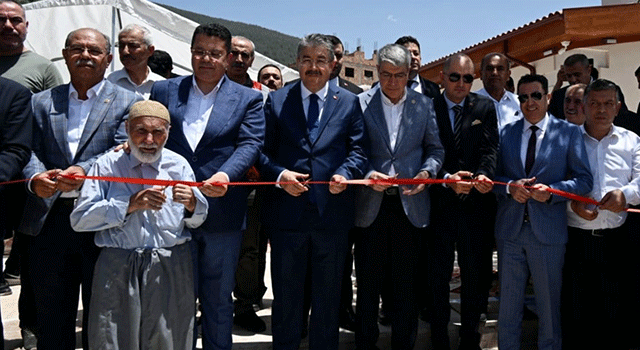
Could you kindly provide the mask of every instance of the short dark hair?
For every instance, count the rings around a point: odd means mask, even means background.
[[[640,65],[635,71],[634,75],[636,76],[636,77],[640,75]]]
[[[335,50],[335,48],[338,44],[344,47],[343,43],[342,42],[337,36],[333,35],[326,35],[327,38],[331,43],[334,48]]]
[[[196,36],[201,34],[210,37],[217,37],[225,42],[225,46],[227,53],[231,51],[231,39],[232,37],[230,31],[225,27],[219,24],[215,23],[209,23],[205,24],[202,24],[197,27],[194,32],[191,43],[191,46],[193,46],[195,41]]]
[[[155,50],[148,60],[147,64],[151,70],[153,72],[167,78],[168,73],[172,70],[173,66],[173,62],[170,54],[165,51],[161,50]]]
[[[279,67],[273,64],[267,64],[263,66],[262,66],[258,72],[257,74],[257,78],[259,81],[263,69],[270,67],[276,68],[280,73],[282,76],[282,73]]]
[[[493,52],[484,56],[481,61],[481,65],[480,70],[484,70],[486,62],[486,61],[495,56],[497,56],[505,60],[506,64],[506,68],[508,71],[511,67],[511,63],[507,56],[501,53],[497,52]]]
[[[586,67],[590,66],[589,60],[586,55],[582,54],[573,54],[565,59],[564,64],[566,66],[572,66],[578,63],[579,63],[583,66]]]
[[[584,90],[583,100],[586,101],[590,92],[593,91],[615,91],[616,101],[617,102],[621,101],[621,99],[618,86],[613,82],[609,80],[605,79],[598,79],[586,87],[585,92]]]
[[[542,75],[534,74],[529,74],[522,76],[518,82],[517,87],[519,91],[520,86],[524,84],[538,82],[541,84],[544,92],[546,95],[548,92],[548,82],[547,78]]]
[[[409,43],[413,43],[414,44],[420,49],[420,45],[418,41],[415,37],[411,36],[402,36],[396,40],[394,44],[396,44],[404,46]]]

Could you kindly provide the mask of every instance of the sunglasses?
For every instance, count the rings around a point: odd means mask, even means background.
[[[525,103],[531,98],[536,101],[540,101],[542,99],[543,95],[543,93],[539,92],[532,92],[532,93],[528,95],[526,94],[520,94],[518,95],[518,99],[520,103]]]
[[[448,76],[448,80],[451,82],[457,82],[462,78],[464,83],[468,84],[472,83],[474,79],[473,75],[469,74],[462,75],[462,76],[458,73],[450,73]]]

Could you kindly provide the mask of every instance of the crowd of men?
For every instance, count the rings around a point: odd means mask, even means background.
[[[456,254],[461,276],[461,320],[459,349],[480,349],[480,331],[492,278],[492,252],[498,250],[500,294],[498,342],[500,349],[520,349],[526,286],[533,280],[539,349],[599,348],[626,349],[639,346],[632,316],[639,311],[638,262],[629,258],[638,242],[637,213],[627,217],[626,208],[640,204],[640,121],[626,106],[619,87],[609,80],[593,78],[590,60],[580,53],[568,56],[558,77],[571,85],[551,92],[546,77],[529,73],[518,80],[515,93],[507,89],[512,67],[506,55],[491,52],[479,62],[483,89],[471,93],[476,64],[464,53],[448,57],[440,74],[442,88],[417,74],[421,64],[420,43],[408,35],[378,50],[378,83],[366,92],[340,77],[344,47],[338,37],[311,33],[299,42],[296,63],[301,79],[284,85],[280,69],[272,64],[260,68],[256,82],[247,75],[255,54],[255,43],[217,24],[199,25],[191,40],[192,75],[178,77],[171,74],[171,57],[155,48],[149,30],[136,24],[123,27],[116,42],[123,69],[104,76],[112,61],[110,37],[93,28],[81,28],[68,33],[62,52],[71,82],[64,84],[52,63],[23,47],[28,25],[23,7],[12,0],[0,0],[0,126],[0,182],[24,178],[26,186],[1,186],[0,226],[5,237],[13,236],[13,248],[2,277],[0,293],[11,293],[8,283],[18,279],[22,286],[19,304],[20,324],[25,349],[75,349],[78,297],[82,290],[82,346],[86,349],[192,349],[201,336],[203,349],[231,349],[233,324],[254,332],[265,332],[266,324],[256,313],[267,287],[273,290],[271,327],[274,349],[297,349],[306,336],[311,349],[338,349],[339,327],[354,331],[357,349],[377,349],[380,322],[392,326],[392,349],[414,349],[420,317],[430,322],[433,349],[450,349],[450,283]],[[267,244],[271,244],[271,286],[263,285]],[[278,184],[257,187],[228,185],[258,179]],[[358,285],[355,312],[351,277],[354,258]],[[567,198],[561,192],[588,197],[591,201]],[[397,179],[416,179],[414,185],[397,185]],[[355,179],[370,179],[366,186],[349,183]],[[103,178],[134,178],[126,183]],[[427,186],[432,179],[446,180]]]

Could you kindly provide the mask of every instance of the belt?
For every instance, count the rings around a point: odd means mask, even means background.
[[[385,192],[384,193],[389,196],[398,196],[399,194],[399,187],[395,186],[391,186],[393,187],[389,187],[383,191]]]
[[[578,229],[585,234],[587,234],[596,237],[604,237],[616,229]]]

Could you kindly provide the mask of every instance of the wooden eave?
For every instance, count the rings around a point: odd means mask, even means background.
[[[479,77],[480,61],[485,55],[492,52],[500,52],[511,58],[513,66],[523,65],[547,57],[543,54],[551,50],[554,55],[562,48],[561,41],[571,41],[568,50],[578,48],[605,45],[607,39],[615,39],[617,43],[640,41],[640,4],[626,4],[565,9],[560,12],[556,12],[523,26],[423,65],[420,69],[419,74],[429,80],[440,83],[439,73],[446,59],[453,54],[461,52],[467,54],[475,64],[475,77]]]

